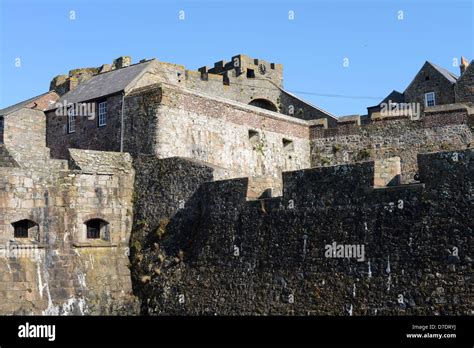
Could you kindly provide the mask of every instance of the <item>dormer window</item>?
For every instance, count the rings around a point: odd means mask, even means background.
[[[107,101],[102,101],[98,103],[98,126],[101,127],[105,126],[107,123]]]
[[[425,107],[431,107],[436,105],[435,98],[435,93],[433,92],[428,92],[430,93],[425,93]]]

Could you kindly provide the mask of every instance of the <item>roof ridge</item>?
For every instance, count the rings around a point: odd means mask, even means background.
[[[449,74],[456,79],[460,78],[459,77],[459,76],[445,68],[441,66],[436,64],[429,61],[427,61],[427,62],[441,72],[445,72]]]

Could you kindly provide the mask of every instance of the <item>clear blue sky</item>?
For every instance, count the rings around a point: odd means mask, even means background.
[[[187,1],[103,0],[96,1],[78,0],[0,0],[0,83],[0,107],[4,107],[47,91],[52,77],[78,67],[98,66],[122,55],[131,55],[134,62],[144,58],[153,58],[185,65],[189,69],[196,69],[240,53],[284,64],[284,85],[287,90],[325,94],[382,98],[395,88],[402,92],[427,59],[458,74],[460,69],[453,66],[453,58],[464,55],[470,60],[474,58],[473,28],[473,0],[404,0],[342,1],[254,0],[222,1],[200,0]],[[378,103],[378,99],[340,98],[300,94],[305,99],[337,115],[364,113],[367,107]],[[185,11],[185,21],[179,20],[179,10]],[[294,11],[294,20],[287,19],[289,10]],[[343,67],[343,58],[349,58],[349,67]],[[21,67],[15,67],[16,58],[21,58]],[[70,20],[70,11],[75,11],[75,20]],[[404,20],[398,20],[399,11],[403,11]]]

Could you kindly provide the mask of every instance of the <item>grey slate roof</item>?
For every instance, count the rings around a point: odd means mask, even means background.
[[[48,91],[39,95],[10,106],[3,109],[0,109],[0,116],[3,116],[9,114],[18,110],[22,108],[39,98],[46,95],[51,92]]]
[[[442,74],[442,75],[452,83],[456,83],[458,76],[451,72],[446,69],[436,65],[430,62],[427,62]]]
[[[380,107],[381,104],[384,103],[388,103],[389,100],[396,103],[402,103],[405,101],[404,94],[399,92],[395,90],[394,90],[378,104],[374,106],[368,107],[368,109],[370,109]]]
[[[117,93],[122,91],[136,79],[142,75],[155,60],[150,60],[145,62],[132,65],[127,67],[114,70],[96,75],[84,82],[77,85],[77,87],[63,95],[57,102],[58,103],[65,101],[68,103],[75,103],[99,98],[105,96]],[[53,105],[46,110],[51,110],[55,109],[55,105]]]

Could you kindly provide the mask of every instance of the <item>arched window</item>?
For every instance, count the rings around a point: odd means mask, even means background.
[[[108,228],[109,224],[107,221],[100,219],[96,218],[98,219],[93,219],[89,220],[86,222],[87,232],[87,239],[100,239],[107,240],[109,239],[109,235],[108,231],[109,227]]]
[[[30,220],[24,219],[19,221],[12,223],[12,225],[14,229],[14,238],[33,238],[36,233],[38,228],[38,224]]]
[[[248,104],[254,106],[268,110],[272,111],[277,112],[277,107],[271,101],[264,99],[254,99]]]

